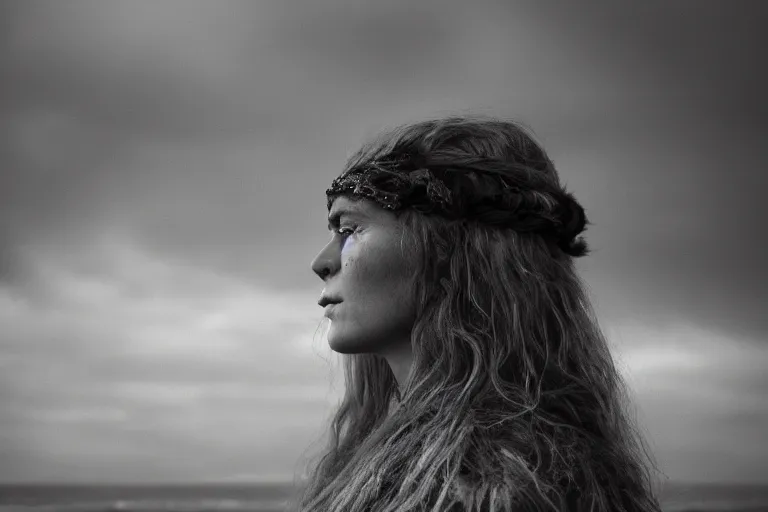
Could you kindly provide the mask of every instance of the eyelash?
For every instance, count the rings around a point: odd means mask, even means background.
[[[345,238],[354,232],[356,228],[339,228],[335,230],[335,233]],[[345,231],[349,231],[351,233],[344,233]]]

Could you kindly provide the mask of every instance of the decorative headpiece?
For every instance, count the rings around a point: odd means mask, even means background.
[[[486,224],[522,232],[534,232],[550,238],[567,254],[577,257],[587,254],[587,245],[583,238],[576,238],[588,223],[584,210],[572,195],[561,188],[551,176],[541,170],[516,163],[472,156],[458,157],[454,154],[428,156],[407,156],[385,160],[377,160],[349,169],[333,181],[331,186],[326,192],[329,211],[336,195],[344,194],[367,198],[391,212],[411,208],[423,213],[439,215],[451,219],[470,219]]]

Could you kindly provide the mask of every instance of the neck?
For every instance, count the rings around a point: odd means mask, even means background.
[[[401,396],[407,383],[412,364],[412,352],[409,339],[406,343],[401,343],[397,345],[393,349],[381,354],[387,361],[397,382]]]

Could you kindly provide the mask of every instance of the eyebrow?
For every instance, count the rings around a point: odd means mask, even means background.
[[[363,218],[366,216],[364,212],[358,208],[352,206],[350,207],[343,207],[338,209],[334,212],[328,217],[328,231],[332,230],[339,225],[341,216],[348,217]]]

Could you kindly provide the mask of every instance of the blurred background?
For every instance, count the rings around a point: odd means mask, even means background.
[[[323,433],[324,423],[343,392],[340,359],[325,343],[317,301],[323,286],[309,264],[327,241],[325,190],[356,146],[382,129],[439,115],[477,113],[517,119],[532,128],[593,223],[585,235],[595,253],[577,262],[620,366],[632,388],[640,424],[666,477],[679,482],[768,483],[768,276],[766,138],[765,7],[760,2],[458,1],[214,1],[4,0],[0,7],[0,482],[241,482],[291,479]]]

